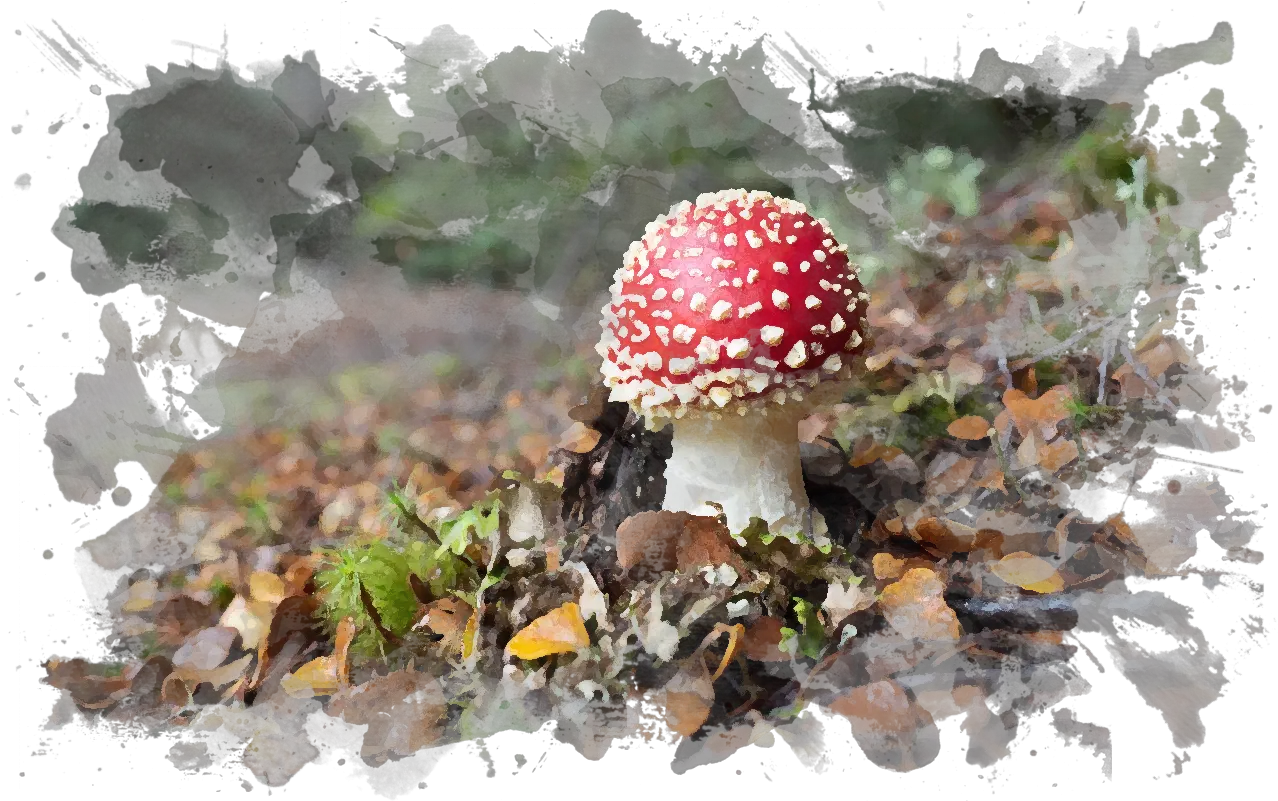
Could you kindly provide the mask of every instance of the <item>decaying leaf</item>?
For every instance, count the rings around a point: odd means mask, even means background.
[[[617,531],[618,564],[624,569],[637,569],[637,578],[674,570],[689,572],[704,566],[731,565],[739,574],[745,571],[744,563],[735,551],[735,545],[725,525],[714,517],[692,515],[684,512],[655,511],[638,513],[623,521]]]
[[[296,698],[307,698],[325,695],[330,695],[338,690],[340,686],[336,664],[332,656],[322,656],[305,663],[281,679],[281,688],[289,695]]]
[[[744,639],[744,646],[746,657],[752,660],[765,662],[788,661],[789,656],[778,647],[782,639],[782,629],[785,625],[785,621],[779,618],[770,616],[762,616],[746,627]]]
[[[684,737],[690,737],[698,731],[708,718],[715,699],[713,685],[708,668],[698,654],[696,658],[687,660],[666,685],[661,695],[666,721],[672,730]]]
[[[831,710],[847,718],[851,724],[854,737],[868,758],[879,766],[899,771],[906,771],[931,762],[939,750],[939,734],[931,715],[914,700],[900,683],[889,678],[852,689],[836,698],[830,705]]]
[[[1015,512],[989,511],[976,518],[976,533],[971,546],[971,558],[985,565],[994,565],[1009,553],[1020,551],[1037,553],[1043,549],[1043,535],[1034,530],[1024,518]]]
[[[975,545],[977,537],[977,530],[970,526],[950,520],[933,517],[927,517],[918,521],[910,530],[911,538],[942,554],[950,554],[970,551]]]
[[[1066,403],[1073,397],[1068,386],[1056,386],[1043,393],[1036,399],[1031,399],[1022,391],[1015,389],[1008,389],[1003,396],[1003,402],[1006,407],[1012,422],[1020,434],[1026,438],[1036,431],[1043,441],[1049,441],[1057,435],[1057,423],[1071,418],[1071,412]]]
[[[472,607],[462,599],[451,597],[435,601],[427,605],[420,621],[416,624],[416,628],[423,628],[443,638],[440,643],[441,647],[449,653],[460,654],[463,648],[465,630],[473,611]]]
[[[600,432],[588,427],[581,422],[575,422],[562,436],[557,447],[578,454],[588,453],[596,447],[601,437]]]
[[[578,604],[569,602],[534,620],[514,635],[507,646],[508,654],[520,659],[537,659],[548,655],[574,652],[589,646],[590,642]]]
[[[957,640],[962,633],[955,613],[945,602],[943,596],[944,584],[934,571],[922,567],[909,569],[901,579],[885,588],[879,598],[879,604],[891,626],[905,636],[928,640]]]
[[[400,670],[383,676],[378,676],[361,685],[343,688],[334,693],[327,708],[328,713],[355,725],[368,725],[361,749],[361,757],[375,764],[388,758],[408,756],[437,742],[443,733],[443,724],[448,708],[447,700],[438,679],[423,673]]]
[[[863,467],[869,465],[878,460],[889,462],[903,454],[902,450],[875,442],[870,438],[864,438],[855,444],[849,462],[852,467]]]
[[[905,571],[905,560],[886,552],[880,552],[873,555],[872,562],[875,577],[880,580],[898,579]]]
[[[103,709],[121,700],[128,695],[131,683],[121,670],[111,670],[106,666],[93,664],[79,658],[68,660],[52,659],[45,663],[48,684],[67,691],[78,706],[87,709]]]
[[[948,425],[947,431],[950,435],[958,439],[975,441],[987,438],[991,424],[983,418],[975,415],[969,415],[956,419]]]
[[[228,655],[238,633],[236,629],[224,626],[218,626],[205,629],[189,637],[175,653],[172,660],[176,668],[194,671],[210,671],[221,665]]]
[[[1058,592],[1064,588],[1064,581],[1051,564],[1042,558],[1023,551],[1008,554],[990,567],[991,572],[1007,582],[1033,592],[1042,593]]]
[[[294,634],[302,634],[304,643],[313,643],[318,640],[319,633],[316,628],[316,613],[319,603],[313,595],[291,595],[280,602],[267,626],[266,635],[258,645],[257,654],[257,674],[253,681],[254,686],[266,676],[275,657]]]
[[[977,464],[977,460],[973,458],[963,457],[953,453],[945,453],[938,456],[928,467],[926,475],[926,489],[929,494],[934,496],[955,495],[966,489],[969,480]]]
[[[1079,458],[1079,449],[1074,441],[1064,437],[1060,437],[1056,441],[1039,446],[1038,463],[1048,471],[1055,472],[1071,462]]]

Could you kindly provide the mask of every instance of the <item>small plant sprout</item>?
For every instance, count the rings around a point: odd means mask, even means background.
[[[601,369],[612,400],[625,401],[654,429],[673,423],[673,453],[666,467],[665,510],[724,516],[734,536],[760,519],[772,534],[820,536],[824,524],[811,508],[802,482],[797,424],[817,406],[839,398],[863,345],[867,296],[847,255],[825,220],[812,218],[803,204],[763,192],[737,189],[699,196],[695,204],[685,201],[647,225],[645,236],[631,245],[614,277],[611,300],[603,310],[603,336],[596,348],[603,358]]]

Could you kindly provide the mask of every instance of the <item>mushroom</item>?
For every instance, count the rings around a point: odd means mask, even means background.
[[[741,533],[757,517],[775,534],[821,536],[825,525],[811,508],[803,484],[797,424],[818,405],[838,398],[851,374],[852,358],[862,351],[867,296],[845,251],[824,219],[814,219],[802,203],[763,192],[738,189],[704,194],[693,203],[684,200],[646,226],[644,238],[632,244],[615,276],[610,302],[603,309],[603,336],[596,347],[611,400],[627,402],[652,430],[673,424],[673,453],[666,466],[664,510],[724,516],[732,533]]]

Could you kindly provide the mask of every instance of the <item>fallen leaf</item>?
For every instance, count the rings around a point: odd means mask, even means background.
[[[1040,593],[1048,593],[1060,591],[1064,588],[1064,581],[1050,563],[1040,557],[1021,551],[1008,554],[996,563],[990,566],[990,570],[1002,580],[1030,591]]]
[[[1066,403],[1072,396],[1069,387],[1062,385],[1053,387],[1035,399],[1030,399],[1025,393],[1015,389],[1008,389],[1003,396],[1003,402],[1014,424],[1021,435],[1027,437],[1036,430],[1044,441],[1049,441],[1056,436],[1058,423],[1073,416]]]
[[[996,458],[990,458],[984,466],[983,472],[973,482],[974,487],[989,489],[995,491],[1006,492],[1005,476]]]
[[[928,493],[935,496],[954,495],[965,489],[977,463],[976,459],[961,456],[951,453],[944,453],[937,457],[929,466],[926,478],[926,488]]]
[[[725,525],[713,517],[692,515],[685,512],[654,511],[638,513],[623,521],[617,531],[618,564],[624,569],[637,569],[635,579],[675,570],[690,572],[704,566],[730,565],[740,574],[745,573],[745,564],[735,550],[733,541]]]
[[[663,691],[663,703],[667,723],[672,730],[684,737],[690,737],[698,731],[708,718],[714,702],[714,691],[708,668],[699,656],[685,662],[670,680]]]
[[[426,605],[425,612],[415,627],[423,628],[443,638],[439,644],[444,650],[451,653],[460,654],[464,644],[464,634],[473,611],[472,607],[466,601],[451,597],[438,600]]]
[[[1065,552],[1068,541],[1068,526],[1080,513],[1076,510],[1071,510],[1058,522],[1047,539],[1045,545],[1046,550],[1061,558],[1065,558]]]
[[[911,530],[910,535],[915,541],[925,543],[945,555],[970,551],[975,545],[977,532],[975,528],[951,520],[934,517],[927,517],[918,521]]]
[[[805,418],[798,423],[798,434],[799,442],[811,444],[827,431],[832,422],[831,415],[816,413]]]
[[[344,688],[334,693],[326,709],[328,713],[355,725],[367,725],[360,752],[361,758],[376,764],[393,757],[406,757],[438,742],[443,733],[448,703],[438,679],[425,673],[400,670],[382,676],[378,676],[361,685]]]
[[[121,610],[127,612],[138,612],[150,609],[155,603],[158,592],[158,583],[153,579],[144,579],[135,582],[129,586],[126,597]]]
[[[238,633],[236,629],[224,626],[206,628],[188,638],[174,654],[172,660],[176,667],[193,671],[209,671],[221,665],[228,655],[231,647]]]
[[[957,640],[962,633],[955,613],[945,602],[943,596],[944,584],[934,571],[924,568],[912,568],[905,573],[900,580],[886,587],[880,595],[879,603],[889,624],[904,636],[928,640]]]
[[[1131,354],[1143,354],[1147,350],[1163,341],[1163,335],[1177,326],[1174,319],[1164,318],[1152,325],[1144,334],[1131,350]]]
[[[273,605],[262,601],[248,601],[241,595],[236,595],[220,618],[219,625],[239,631],[244,649],[255,649],[263,637],[268,630],[273,612]]]
[[[1151,379],[1156,379],[1174,364],[1189,364],[1192,358],[1191,354],[1177,339],[1155,330],[1137,345],[1135,354],[1138,361],[1145,366],[1147,373]]]
[[[830,709],[849,720],[854,738],[869,760],[882,767],[904,772],[924,765],[934,759],[939,747],[939,734],[931,715],[909,696],[899,683],[891,679],[885,679],[847,691],[830,703]]]
[[[905,560],[884,552],[874,554],[872,561],[875,578],[882,580],[897,579],[903,574],[905,567]]]
[[[850,615],[868,608],[874,604],[875,596],[871,590],[859,584],[851,584],[845,585],[841,582],[832,582],[828,584],[826,597],[822,603],[822,608],[826,613],[830,626],[836,626]]]
[[[294,671],[284,676],[279,686],[290,696],[296,698],[309,698],[317,696],[330,695],[337,691],[340,687],[336,664],[332,656],[321,656],[303,664]]]
[[[160,644],[171,646],[178,646],[188,637],[197,631],[216,624],[218,616],[214,607],[200,602],[186,595],[167,599],[160,607],[154,618],[154,622],[157,639]]]
[[[1141,377],[1130,364],[1123,364],[1113,372],[1112,378],[1119,383],[1123,394],[1127,399],[1134,400],[1148,396],[1153,397],[1157,392],[1157,385]]]
[[[778,647],[782,639],[782,629],[786,622],[779,618],[770,616],[763,616],[745,627],[744,647],[747,658],[756,661],[768,662],[789,661],[789,656]]]
[[[947,371],[955,381],[972,386],[978,386],[983,383],[985,372],[983,366],[960,353],[956,353],[951,358],[947,367]]]
[[[1060,437],[1055,441],[1039,447],[1038,462],[1042,467],[1051,472],[1055,472],[1061,468],[1080,457],[1079,449],[1074,441],[1065,437]]]
[[[284,580],[278,575],[269,571],[256,571],[249,575],[249,586],[251,600],[272,604],[278,604],[287,594]]]
[[[850,457],[849,464],[853,467],[863,467],[881,459],[886,463],[890,461],[903,453],[900,449],[887,446],[874,442],[872,438],[867,437],[857,442]]]
[[[990,423],[982,417],[969,415],[957,419],[950,423],[946,430],[950,435],[958,439],[975,441],[986,438],[991,427]]]
[[[132,681],[121,673],[113,676],[107,674],[106,666],[93,664],[79,658],[68,660],[51,659],[44,664],[47,676],[46,680],[50,685],[67,691],[78,706],[87,709],[102,709],[113,705],[128,695]]]
[[[578,604],[569,602],[534,620],[514,635],[507,646],[508,653],[516,658],[530,660],[554,654],[575,652],[590,645]]]
[[[976,518],[976,533],[971,546],[971,560],[986,565],[994,565],[1009,553],[1024,551],[1031,553],[1037,553],[1043,549],[1043,535],[1032,529],[1023,517],[1014,512],[996,511],[988,511]]]
[[[591,452],[597,445],[601,437],[600,432],[588,427],[582,422],[575,422],[562,436],[557,447],[578,454],[585,454]]]
[[[303,635],[305,643],[314,643],[318,638],[316,627],[316,610],[319,605],[314,595],[290,595],[277,606],[257,651],[257,674],[252,682],[254,686],[266,676],[275,657],[294,634]]]
[[[287,735],[264,735],[252,738],[244,748],[243,764],[258,781],[268,787],[284,787],[289,777],[306,767],[317,753],[294,738]]]

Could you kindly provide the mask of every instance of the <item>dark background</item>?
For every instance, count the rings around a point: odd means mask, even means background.
[[[41,444],[41,415],[69,404],[74,374],[98,363],[94,301],[70,278],[69,255],[48,232],[53,217],[78,196],[77,175],[105,131],[105,96],[144,86],[148,64],[279,66],[281,55],[316,49],[328,78],[393,80],[400,48],[420,40],[431,24],[452,23],[497,48],[515,41],[557,43],[579,33],[588,9],[530,18],[507,8],[452,19],[358,17],[318,6],[264,6],[261,17],[217,18],[204,6],[173,5],[162,13],[126,9],[39,19],[29,11],[6,35],[8,140],[18,201],[9,213],[10,277],[4,320],[18,355],[10,366],[8,459],[14,461],[5,484],[15,514],[9,515],[3,606],[9,617],[5,686],[15,766],[4,772],[27,792],[195,792],[248,790],[207,779],[178,779],[166,769],[161,746],[80,735],[44,755],[31,755],[53,691],[40,686],[39,665],[54,653],[109,658],[111,645],[97,630],[72,558],[73,549],[128,510],[84,510],[59,501]],[[1258,75],[1273,72],[1262,42],[1245,36],[1252,24],[1226,4],[1152,6],[1144,4],[1025,5],[977,10],[886,3],[875,8],[785,4],[780,15],[728,18],[719,13],[647,14],[651,33],[714,49],[753,41],[761,33],[792,34],[828,72],[838,76],[916,71],[951,78],[970,72],[976,56],[991,46],[1012,62],[1039,66],[1074,105],[1077,119],[1088,119],[1127,76],[1127,60],[1172,44],[1210,37],[1228,24],[1243,34],[1235,65],[1158,84],[1162,101],[1171,105],[1207,82],[1223,88],[1236,113],[1253,129],[1260,116]],[[1203,235],[1211,287],[1204,314],[1211,349],[1226,373],[1248,384],[1255,399],[1269,399],[1266,353],[1272,353],[1272,334],[1263,330],[1265,282],[1260,281],[1258,220],[1238,218]],[[1209,721],[1208,744],[1191,771],[1190,785],[1205,781],[1218,788],[1264,772],[1259,745],[1274,723],[1259,701],[1269,695],[1251,666],[1237,666],[1223,704]],[[499,745],[493,755],[498,779],[527,764],[539,777],[518,779],[524,792],[537,792],[543,778],[561,793],[615,792],[622,774],[661,779],[661,755],[608,761],[597,771],[560,750],[524,755]],[[375,777],[364,764],[314,765],[290,781],[289,792],[421,790],[474,779],[474,759],[451,754]],[[1161,756],[1115,737],[1114,791],[1149,782]],[[1262,418],[1257,450],[1234,466],[1244,500],[1258,503],[1267,499],[1269,426]],[[743,781],[795,781],[786,755],[766,764],[738,763]],[[807,80],[776,59],[776,81],[805,93]],[[1025,788],[1042,788],[1042,765],[1023,763]],[[947,794],[965,792],[960,774],[936,775]],[[874,793],[862,777],[841,790]],[[55,344],[66,330],[75,346]],[[888,792],[906,792],[907,784],[892,782]]]

